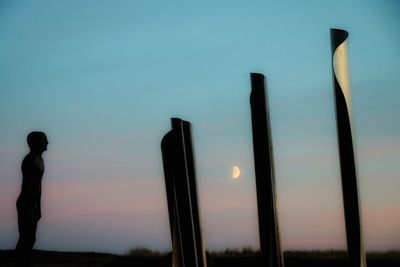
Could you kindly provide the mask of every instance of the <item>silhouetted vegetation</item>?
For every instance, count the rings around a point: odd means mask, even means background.
[[[35,251],[33,259],[34,262],[33,267],[106,267],[115,266],[122,267],[126,266],[137,267],[171,267],[172,253],[155,251],[144,248],[134,248],[124,255],[117,255],[105,253],[79,252],[63,252],[41,251]],[[325,251],[284,251],[285,267],[348,267],[347,254],[345,251],[340,251],[329,250]],[[207,252],[208,267],[259,267],[259,252],[251,248],[244,248],[242,249],[228,249],[220,251]],[[400,251],[389,251],[387,252],[371,252],[367,254],[368,267],[400,267]],[[5,267],[9,267],[13,266],[14,251],[8,250],[4,250],[0,252],[0,266]]]
[[[132,249],[125,255],[129,257],[140,258],[157,258],[166,257],[168,253],[169,252],[163,252],[151,250],[143,247],[137,247]]]
[[[87,267],[95,267],[102,266],[106,262],[112,260],[116,255],[105,253],[83,252],[65,252],[45,251],[35,250],[33,254],[33,263],[32,267]],[[0,250],[0,267],[14,267],[14,261],[15,255],[13,250]]]

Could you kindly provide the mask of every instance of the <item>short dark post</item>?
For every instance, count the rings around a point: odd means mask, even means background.
[[[264,75],[256,73],[251,73],[251,84],[252,90],[250,98],[252,121],[253,143],[256,184],[260,241],[261,257],[261,262],[263,267],[283,267],[284,265],[280,242],[277,211],[276,208],[276,200],[272,142],[271,137],[268,106],[266,100],[266,92],[264,82]]]
[[[357,182],[355,157],[353,145],[351,106],[350,84],[348,63],[347,50],[347,44],[348,32],[340,29],[331,29],[332,69],[333,83],[335,99],[338,138],[340,161],[342,186],[344,207],[346,229],[347,243],[350,265],[352,267],[366,267],[366,261],[363,243],[360,214],[360,207]]]
[[[172,130],[165,135],[161,143],[167,197],[169,214],[170,226],[173,249],[173,267],[207,267],[203,241],[202,238],[197,195],[195,169],[192,140],[191,139],[191,127],[189,122],[176,118],[171,119],[172,126]]]

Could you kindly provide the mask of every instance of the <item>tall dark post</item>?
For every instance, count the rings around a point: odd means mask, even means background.
[[[278,218],[276,208],[275,180],[274,176],[273,153],[267,102],[266,101],[266,94],[264,82],[264,75],[256,73],[251,73],[251,84],[252,90],[250,98],[252,121],[253,143],[255,170],[257,194],[258,215],[262,266],[271,267],[284,267],[279,235]]]
[[[353,145],[352,126],[350,85],[347,50],[347,46],[348,32],[340,29],[331,29],[332,69],[333,83],[336,108],[336,114],[338,138],[340,161],[341,175],[343,196],[346,231],[348,253],[351,267],[366,267],[366,261],[363,243],[360,214],[360,206],[357,182],[355,157]]]
[[[207,267],[203,242],[202,238],[197,195],[195,169],[190,123],[176,118],[171,119],[172,126],[172,130],[165,135],[161,143],[167,197],[169,214],[170,226],[173,249],[173,267]]]

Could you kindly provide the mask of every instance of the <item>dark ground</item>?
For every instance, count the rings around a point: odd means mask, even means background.
[[[33,267],[106,267],[115,266],[122,267],[126,266],[139,267],[171,267],[171,254],[154,253],[146,254],[135,253],[125,256],[102,253],[76,252],[65,252],[35,251]],[[318,266],[325,267],[348,267],[346,252],[336,251],[309,251],[307,252],[293,251],[284,253],[285,263],[285,267],[314,267]],[[257,253],[250,251],[224,251],[226,252],[208,253],[208,267],[253,267],[259,266]],[[400,251],[393,251],[391,252],[384,252],[368,253],[367,256],[368,267],[400,267]],[[9,250],[0,251],[0,267],[6,267],[13,266],[13,252]]]

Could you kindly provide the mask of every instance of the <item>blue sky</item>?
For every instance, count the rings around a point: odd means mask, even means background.
[[[400,59],[398,1],[343,1],[325,2],[309,1],[277,3],[269,1],[205,1],[194,3],[179,1],[95,1],[5,1],[0,3],[0,126],[0,213],[0,248],[13,248],[17,237],[15,202],[20,186],[20,163],[27,150],[24,137],[32,130],[43,130],[48,134],[50,145],[45,155],[46,167],[43,196],[44,216],[40,224],[37,248],[123,252],[136,245],[159,249],[170,249],[170,240],[159,141],[169,129],[169,117],[180,117],[192,122],[198,174],[199,194],[205,240],[208,249],[258,245],[249,102],[249,72],[261,72],[267,76],[282,240],[285,249],[345,248],[345,243],[331,71],[329,29],[336,26],[350,32],[349,42],[354,122],[366,249],[400,249],[400,199],[398,195],[400,166],[399,79]],[[229,179],[233,164],[240,166],[243,175],[239,181]]]

